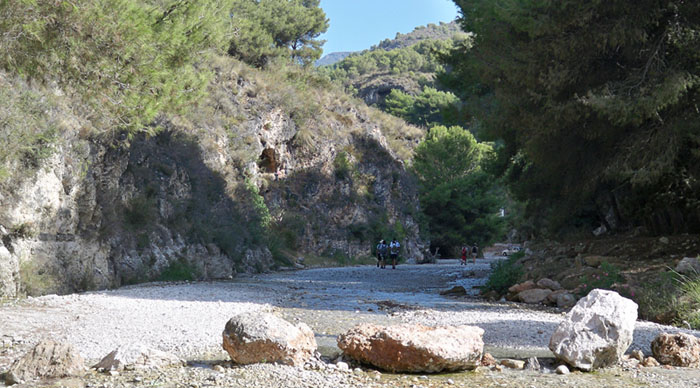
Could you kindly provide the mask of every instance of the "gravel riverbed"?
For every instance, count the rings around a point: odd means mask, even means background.
[[[536,355],[546,361],[552,357],[547,347],[549,338],[566,311],[508,303],[490,303],[475,298],[476,287],[485,283],[490,263],[500,258],[490,257],[461,267],[456,260],[445,260],[433,265],[401,265],[395,270],[369,266],[306,270],[240,277],[230,281],[185,283],[154,283],[112,290],[62,296],[53,295],[6,302],[0,305],[0,373],[42,338],[70,342],[92,364],[123,343],[139,343],[175,354],[189,362],[187,367],[145,372],[129,371],[114,377],[94,372],[83,379],[52,382],[58,386],[93,387],[120,387],[141,386],[186,387],[224,386],[237,387],[435,387],[440,386],[529,387],[635,387],[639,386],[700,387],[700,371],[688,369],[620,367],[594,373],[575,373],[564,376],[547,373],[505,370],[425,376],[382,374],[371,369],[337,370],[331,361],[340,355],[335,343],[337,335],[361,322],[439,325],[469,324],[483,328],[487,350],[497,357],[525,358]],[[314,330],[322,360],[306,369],[274,365],[233,366],[221,346],[221,334],[227,320],[236,313],[257,310],[272,311],[291,321],[304,321]],[[650,341],[661,331],[700,333],[639,321],[631,350],[639,349],[648,355]],[[460,284],[473,294],[465,297],[443,297],[438,291]]]

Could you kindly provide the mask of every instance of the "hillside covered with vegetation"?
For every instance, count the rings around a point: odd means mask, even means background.
[[[421,259],[423,243],[415,180],[405,167],[424,132],[346,95],[309,66],[321,54],[318,36],[328,25],[318,1],[285,0],[177,1],[108,0],[67,2],[0,2],[0,205],[0,295],[35,294],[103,288],[155,279],[172,280],[226,278],[241,272],[258,272],[296,264],[300,256],[310,265],[345,264],[367,260],[377,239],[401,238],[407,258]]]

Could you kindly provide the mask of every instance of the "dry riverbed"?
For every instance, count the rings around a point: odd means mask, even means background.
[[[242,277],[229,281],[168,284],[155,283],[113,290],[63,296],[48,296],[8,302],[0,306],[0,373],[43,337],[73,344],[91,365],[121,344],[136,342],[173,353],[188,361],[188,366],[152,371],[127,371],[115,376],[91,372],[86,378],[51,382],[57,386],[88,387],[217,387],[438,387],[442,386],[483,387],[700,387],[700,371],[691,369],[641,368],[629,365],[592,373],[574,373],[562,376],[550,372],[555,368],[546,344],[565,311],[547,308],[536,308],[510,303],[488,303],[475,298],[476,287],[485,282],[490,262],[499,258],[489,257],[461,267],[456,260],[446,260],[434,265],[401,265],[396,270],[371,267],[316,269]],[[506,370],[469,372],[426,376],[381,373],[352,363],[349,371],[337,370],[333,361],[340,355],[335,343],[335,336],[361,322],[439,325],[468,324],[483,327],[487,351],[498,357],[526,358],[537,355],[545,368],[544,372]],[[305,322],[315,331],[321,359],[304,368],[271,365],[233,366],[221,348],[221,333],[228,318],[236,313],[257,310],[272,311],[289,320]],[[631,350],[638,349],[649,355],[649,343],[660,332],[681,330],[645,322],[638,322]],[[473,296],[453,298],[440,296],[438,291],[462,284]]]

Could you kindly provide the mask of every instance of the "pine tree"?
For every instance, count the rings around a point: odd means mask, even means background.
[[[670,1],[642,0],[633,2],[620,0],[597,0],[586,2],[567,0],[554,2],[537,0],[455,0],[463,15],[461,22],[464,29],[475,33],[474,49],[457,49],[448,60],[455,72],[448,78],[470,104],[486,135],[505,142],[499,154],[503,170],[509,178],[513,192],[528,203],[532,216],[549,221],[549,232],[555,232],[563,225],[580,222],[587,227],[601,223],[633,226],[643,224],[656,231],[669,232],[700,228],[700,117],[698,105],[700,78],[700,3],[680,0]]]

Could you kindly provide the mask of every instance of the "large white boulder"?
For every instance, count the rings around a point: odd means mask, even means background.
[[[405,325],[383,326],[371,324],[360,324],[339,337],[337,341],[339,348],[348,356],[362,363],[372,365],[391,372],[430,373],[473,369],[479,365],[483,354],[483,329],[472,326],[458,326],[430,327],[419,325]]]
[[[576,368],[587,371],[619,363],[625,352],[631,344],[633,339],[634,326],[637,318],[637,304],[613,291],[594,289],[576,304],[556,329],[550,340],[549,347],[557,358]]]
[[[302,365],[311,358],[316,350],[317,346],[313,332],[308,325],[301,323],[296,326],[287,321],[272,314],[260,312],[252,313],[237,314],[228,321],[223,332],[223,347],[229,354],[233,362],[240,364],[247,364],[271,362],[297,366]]]

